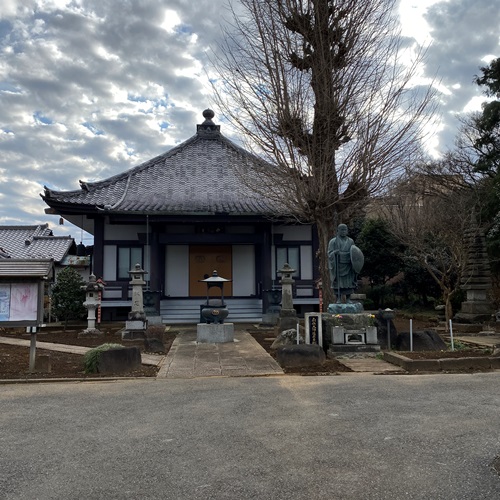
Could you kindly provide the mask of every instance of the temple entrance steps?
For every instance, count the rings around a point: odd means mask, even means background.
[[[165,299],[160,301],[160,313],[162,317],[162,323],[169,324],[196,323],[200,322],[200,305],[206,302],[202,299]],[[254,298],[224,298],[230,313],[226,322],[239,323],[250,323],[262,321],[262,299]]]

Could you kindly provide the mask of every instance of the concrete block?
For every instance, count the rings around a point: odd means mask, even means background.
[[[311,366],[321,364],[325,361],[326,356],[321,346],[314,344],[298,344],[290,346],[285,346],[278,349],[276,353],[278,363],[283,367],[298,367]]]
[[[212,323],[208,324],[204,323],[199,323],[197,326],[197,343],[225,343],[234,341],[234,323]]]
[[[386,361],[401,367],[406,371],[411,372],[422,372],[431,371],[433,372],[442,370],[438,360],[413,360],[405,356],[392,352],[383,352],[383,359]]]
[[[446,358],[440,360],[441,369],[446,371],[461,370],[486,369],[491,369],[491,362],[489,357],[465,357],[463,358]]]
[[[41,354],[36,356],[35,361],[35,372],[42,373],[51,373],[51,358],[49,354]]]
[[[98,372],[103,374],[122,373],[131,371],[141,365],[141,355],[139,347],[124,347],[122,348],[110,349],[106,351],[102,351],[99,355],[98,366]]]
[[[369,344],[378,344],[377,331],[377,327],[373,326],[370,326],[366,327],[366,343]]]
[[[500,369],[500,357],[495,356],[491,356],[490,358],[489,356],[490,364],[492,369]]]
[[[426,371],[435,372],[441,370],[440,360],[413,360],[409,359],[407,363],[403,367],[406,371],[411,372],[428,372]]]
[[[335,326],[333,327],[332,328],[332,343],[335,344],[344,344],[345,338],[344,340],[344,335],[345,331],[344,327],[339,327]]]

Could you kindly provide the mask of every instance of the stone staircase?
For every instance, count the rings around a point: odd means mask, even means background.
[[[160,312],[163,324],[171,324],[200,323],[200,305],[205,302],[203,299],[165,299],[160,302]],[[226,322],[239,323],[260,323],[262,320],[262,300],[255,298],[224,298],[225,302],[229,311],[229,315]]]

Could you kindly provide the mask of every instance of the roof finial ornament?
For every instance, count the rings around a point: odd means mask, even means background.
[[[203,112],[204,121],[201,125],[197,125],[197,133],[199,137],[206,139],[217,139],[220,135],[220,125],[215,125],[212,120],[215,115],[214,111],[210,109],[205,109]]]
[[[210,109],[205,109],[202,114],[205,119],[205,123],[209,121],[211,122],[215,115],[214,111]]]

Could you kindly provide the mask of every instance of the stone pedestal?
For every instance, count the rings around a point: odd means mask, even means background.
[[[323,315],[324,328],[327,336],[331,331],[331,342],[329,345],[328,353],[332,358],[339,354],[349,353],[376,352],[380,351],[380,347],[377,337],[377,329],[373,324],[374,319],[372,315],[364,313],[359,314],[346,314],[334,316]]]
[[[490,300],[488,290],[477,290],[467,290],[467,300],[461,304],[461,311],[454,316],[454,321],[466,323],[479,323],[492,320],[494,309],[492,302]]]
[[[197,326],[197,343],[228,343],[234,341],[234,323],[199,323]]]

